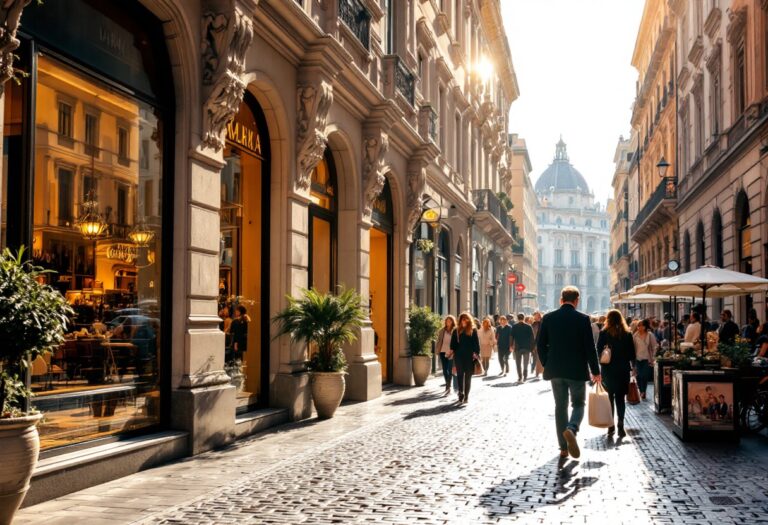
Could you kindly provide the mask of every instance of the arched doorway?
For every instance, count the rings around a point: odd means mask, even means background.
[[[270,165],[269,137],[263,111],[253,95],[246,91],[238,113],[227,125],[224,158],[225,166],[221,171],[220,245],[219,268],[219,307],[226,335],[225,361],[227,370],[237,388],[237,409],[242,412],[253,406],[264,406],[268,404],[269,365],[268,316],[269,284],[269,211]]]
[[[309,216],[309,250],[310,254],[309,277],[309,286],[319,291],[324,292],[334,291],[337,283],[337,259],[336,255],[337,237],[337,194],[336,171],[330,151],[326,149],[324,156],[312,172],[311,176]]]
[[[373,203],[371,218],[373,225],[370,231],[370,278],[369,293],[370,317],[374,334],[374,346],[381,368],[382,383],[391,383],[393,376],[392,325],[392,276],[393,268],[392,253],[394,224],[391,191],[387,180],[380,194]]]

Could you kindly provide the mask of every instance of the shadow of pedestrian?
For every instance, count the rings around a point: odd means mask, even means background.
[[[499,388],[508,388],[520,386],[520,383],[512,382],[506,382],[504,383],[497,383],[489,385],[490,387]]]
[[[460,405],[456,402],[448,404],[442,404],[428,408],[415,410],[406,414],[402,419],[407,420],[423,417],[437,416],[463,409],[467,405]]]
[[[421,392],[418,396],[395,400],[390,402],[386,403],[387,406],[398,406],[414,404],[429,401],[440,399],[444,397],[444,393],[442,390],[440,393],[428,392]]]
[[[496,517],[533,512],[539,507],[553,505],[560,505],[577,495],[582,490],[589,487],[597,482],[597,477],[591,476],[580,476],[577,467],[579,462],[556,457],[525,475],[516,478],[503,481],[497,485],[493,486],[480,496],[480,504],[487,508],[487,514],[491,517]],[[597,462],[588,462],[590,470],[602,468],[604,464]]]

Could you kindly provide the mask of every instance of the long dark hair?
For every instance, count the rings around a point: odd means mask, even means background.
[[[468,312],[464,312],[460,314],[456,328],[457,335],[460,335],[462,327],[462,320],[466,318],[469,321],[468,326],[464,331],[464,335],[471,335],[474,329],[474,322],[472,316]]]
[[[630,333],[630,330],[625,321],[620,311],[616,309],[612,309],[608,311],[606,318],[605,326],[604,330],[611,336],[617,339],[626,334]]]

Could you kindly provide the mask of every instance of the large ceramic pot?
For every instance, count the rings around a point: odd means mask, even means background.
[[[416,356],[412,356],[412,369],[414,380],[416,386],[423,386],[425,383],[431,372],[432,364],[431,356],[427,355],[418,355]]]
[[[311,372],[311,390],[314,404],[318,417],[322,419],[331,418],[340,404],[345,391],[345,372]]]
[[[21,504],[29,488],[29,482],[38,459],[39,447],[39,435],[36,427],[43,414],[38,414],[16,418],[0,419],[0,449],[2,456],[0,463],[0,525],[10,525],[14,514]]]

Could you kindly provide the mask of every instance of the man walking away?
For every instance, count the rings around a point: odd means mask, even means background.
[[[513,325],[512,330],[513,347],[518,377],[518,382],[523,382],[527,379],[530,354],[534,344],[534,335],[532,327],[524,322],[525,316],[522,312],[517,315],[518,322]]]
[[[544,366],[544,379],[551,381],[555,405],[555,415],[557,434],[561,458],[566,458],[569,454],[576,459],[581,455],[576,437],[584,414],[586,383],[592,373],[592,380],[598,383],[602,380],[600,373],[597,353],[592,333],[590,318],[576,310],[579,303],[579,289],[568,285],[561,292],[561,307],[543,317],[537,344],[539,358]],[[569,396],[572,411],[569,419],[568,412]]]
[[[496,332],[498,353],[498,357],[501,369],[500,376],[506,376],[509,371],[509,357],[512,345],[512,328],[508,323],[507,316],[500,316],[500,325]]]

